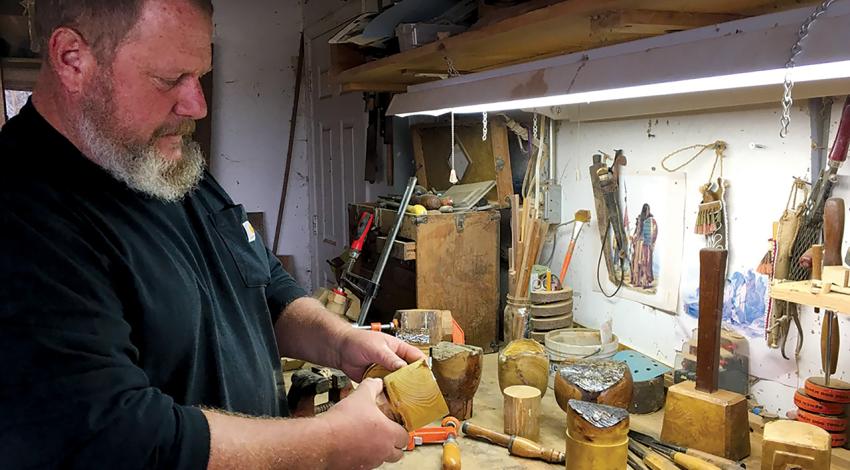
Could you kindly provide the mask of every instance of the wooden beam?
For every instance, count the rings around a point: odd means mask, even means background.
[[[609,11],[592,17],[591,18],[591,32],[610,32],[628,34],[651,35],[665,34],[671,32],[680,31],[708,25],[722,23],[742,18],[739,14],[715,13],[702,13],[670,11],[634,10]]]
[[[387,92],[402,93],[407,91],[407,85],[399,83],[380,83],[358,82],[341,83],[340,90],[341,93],[357,92]]]

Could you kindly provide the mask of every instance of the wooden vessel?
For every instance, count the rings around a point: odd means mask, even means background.
[[[628,448],[629,414],[625,409],[570,399],[567,404],[566,459],[566,470],[621,470],[627,468]]]
[[[559,405],[564,411],[568,411],[568,402],[573,399],[628,409],[632,399],[633,387],[632,376],[626,364],[618,361],[597,361],[583,360],[575,363],[563,366],[556,374],[554,387],[556,399]]]
[[[385,387],[384,391],[388,404],[378,402],[379,407],[385,415],[401,424],[409,431],[413,431],[447,415],[450,411],[431,371],[423,358],[396,371],[390,373],[381,366],[375,366],[368,368],[364,378],[377,378],[382,377]]]
[[[499,353],[498,372],[499,385],[501,390],[513,385],[528,385],[536,388],[541,391],[541,396],[545,396],[548,385],[549,360],[544,348],[540,343],[530,339],[519,339],[511,342]]]
[[[478,347],[469,345],[459,345],[449,342],[442,342],[431,348],[432,369],[438,385],[448,406],[450,415],[462,420],[469,419],[473,414],[473,398],[479,386],[483,362],[483,349]]]

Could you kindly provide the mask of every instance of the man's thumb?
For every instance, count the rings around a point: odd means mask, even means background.
[[[383,390],[383,381],[379,379],[373,378],[367,378],[362,381],[358,387],[358,391],[362,388],[366,394],[372,398],[372,400],[376,400],[378,396],[382,394]]]

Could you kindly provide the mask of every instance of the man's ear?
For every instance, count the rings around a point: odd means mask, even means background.
[[[61,83],[68,92],[74,94],[79,93],[92,74],[97,70],[98,64],[91,48],[79,32],[67,27],[60,27],[53,32],[48,42],[48,48],[46,52],[49,57],[50,63]]]

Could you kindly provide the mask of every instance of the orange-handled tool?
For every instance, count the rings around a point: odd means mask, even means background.
[[[442,470],[461,470],[461,460],[460,449],[457,443],[455,435],[450,435],[443,444]]]
[[[560,273],[560,281],[562,286],[565,286],[565,278],[575,247],[578,238],[584,224],[590,221],[591,215],[590,210],[580,210],[575,213],[574,227],[572,235],[562,266]]]
[[[455,418],[450,416],[443,419],[441,423],[441,427],[426,427],[415,430],[409,433],[408,446],[403,450],[413,450],[417,445],[445,443],[451,437],[456,437],[461,423]]]

